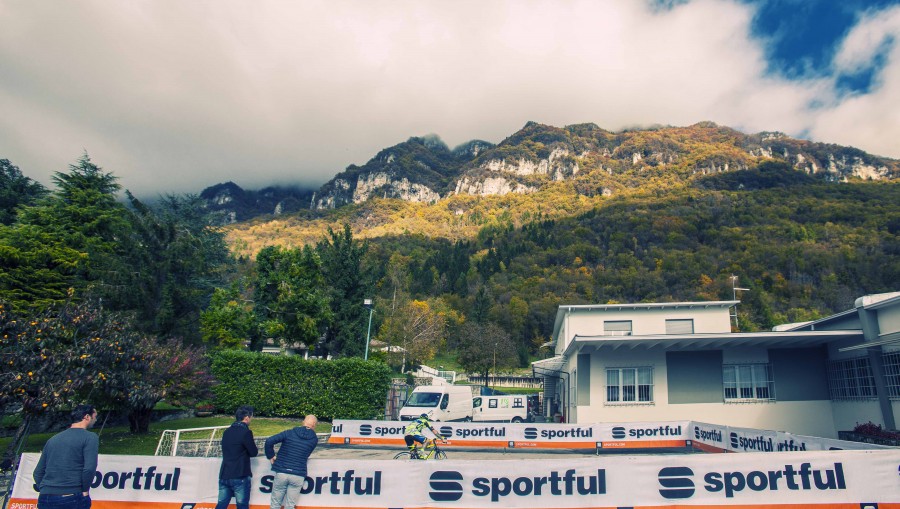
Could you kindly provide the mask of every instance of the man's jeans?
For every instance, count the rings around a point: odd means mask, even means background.
[[[237,509],[249,509],[249,502],[251,487],[251,477],[246,477],[234,479],[219,480],[219,491],[216,509],[227,509],[229,503],[232,497],[234,497]]]
[[[278,472],[276,472],[271,493],[270,509],[278,509],[283,505],[285,509],[294,509],[301,490],[304,484],[306,477],[302,476]]]
[[[59,495],[39,494],[37,505],[39,509],[89,509],[91,506],[91,500],[90,496],[85,496],[80,493],[69,495]]]

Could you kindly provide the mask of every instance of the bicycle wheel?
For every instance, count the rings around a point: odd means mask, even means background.
[[[393,459],[398,460],[410,460],[412,459],[411,454],[410,452],[406,451],[396,454],[393,458]]]
[[[434,459],[439,460],[444,460],[448,459],[446,454],[443,450],[438,450],[434,456]]]

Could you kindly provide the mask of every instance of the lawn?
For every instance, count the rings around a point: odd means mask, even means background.
[[[150,433],[146,435],[132,435],[127,426],[117,427],[107,427],[101,430],[99,425],[92,430],[100,434],[100,454],[153,455],[163,431],[168,430],[197,428],[229,425],[235,420],[232,416],[197,417],[154,423],[150,424]],[[270,436],[282,431],[302,424],[302,419],[290,419],[253,417],[250,427],[256,437]],[[23,452],[40,452],[43,446],[55,433],[29,435]],[[327,433],[331,431],[331,423],[321,421],[316,428],[317,432]],[[5,450],[12,439],[8,438],[0,438],[0,450]]]

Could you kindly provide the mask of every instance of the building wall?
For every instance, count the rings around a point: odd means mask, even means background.
[[[882,335],[888,334],[900,331],[900,305],[878,309],[877,319],[879,327],[879,334]]]
[[[832,413],[835,426],[838,431],[843,431],[852,430],[856,425],[871,422],[880,425],[884,424],[878,400],[873,400],[869,401],[832,401]]]
[[[717,333],[730,332],[731,328],[728,308],[712,307],[714,308],[675,308],[653,309],[595,310],[575,310],[569,311],[560,328],[560,339],[567,344],[575,335],[598,336],[604,333],[604,321],[632,320],[632,335],[649,335],[666,334],[666,319],[694,319],[694,333]],[[560,352],[566,347],[556,349]]]
[[[798,397],[822,397],[822,388],[808,385],[824,376],[824,367],[813,368],[825,355],[824,348],[811,352],[788,350],[772,352],[776,389],[776,402],[725,403],[722,382],[722,363],[745,363],[768,362],[770,355],[766,349],[742,348],[723,350],[665,352],[651,349],[617,350],[603,349],[590,355],[590,404],[579,404],[572,416],[578,423],[609,422],[663,421],[691,419],[742,427],[782,430],[798,434],[836,438],[838,429],[833,418],[832,405],[826,394],[822,399],[798,399]],[[621,404],[606,402],[606,368],[653,367],[653,402]],[[778,400],[779,388],[787,395],[785,400]],[[795,360],[793,372],[788,371],[790,360]],[[584,384],[584,374],[579,372],[579,382]],[[783,386],[779,385],[778,376],[780,370]]]

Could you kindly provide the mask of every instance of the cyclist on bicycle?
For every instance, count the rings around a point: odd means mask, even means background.
[[[416,419],[406,426],[405,431],[404,440],[408,448],[413,459],[419,458],[417,444],[425,444],[426,438],[422,433],[425,428],[429,428],[436,438],[445,441],[444,437],[435,430],[430,421],[428,413],[423,413]]]

